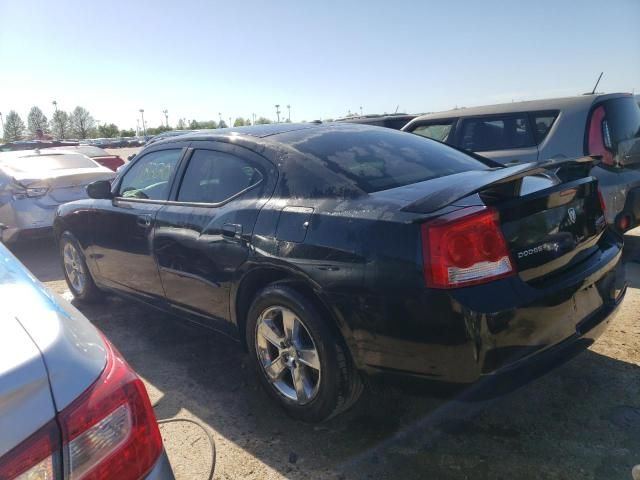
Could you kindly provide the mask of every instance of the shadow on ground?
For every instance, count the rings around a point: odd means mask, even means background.
[[[287,478],[353,478],[522,479],[555,478],[584,479],[629,479],[632,466],[640,462],[640,370],[638,366],[587,350],[565,365],[507,395],[475,401],[462,400],[463,390],[450,398],[427,396],[384,384],[374,384],[351,411],[316,427],[292,421],[273,405],[259,387],[246,355],[233,340],[177,321],[174,317],[122,299],[108,298],[104,303],[90,306],[78,305],[85,315],[105,333],[146,381],[163,394],[155,408],[159,418],[174,417],[185,409],[212,427],[218,441],[234,444]],[[52,248],[15,249],[17,254],[42,281],[54,281],[63,278]],[[240,464],[231,476],[219,468],[217,478],[262,478]],[[635,244],[627,257],[634,258],[640,247]],[[224,462],[225,449],[219,445],[219,461]],[[631,286],[639,281],[634,273]]]

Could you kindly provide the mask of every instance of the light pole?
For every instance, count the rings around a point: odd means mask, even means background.
[[[140,130],[140,123],[139,119],[136,119],[136,136],[139,136]]]
[[[287,106],[286,106],[288,110],[288,121],[289,123],[291,122],[290,113],[290,109],[291,107],[288,103]]]
[[[256,114],[254,113],[252,113],[252,125],[255,125],[256,123]]]
[[[222,128],[222,121],[221,112],[218,112],[219,116],[219,124],[218,128]]]
[[[166,109],[162,111],[165,117],[166,123],[167,128],[169,128],[168,117],[168,110]]]
[[[360,111],[360,116],[363,116],[363,110],[362,106],[359,107]]]
[[[280,111],[279,109],[280,105],[278,104],[275,105],[277,117],[277,122],[280,123]]]
[[[2,135],[4,135],[4,123],[2,114],[0,111],[0,123],[2,127]]]
[[[60,139],[64,139],[65,136],[64,125],[63,123],[59,121],[58,116],[57,100],[53,100],[52,102],[55,111],[54,116],[59,123],[60,129]]]
[[[139,111],[141,114],[143,131],[143,135],[146,139],[146,129],[144,117],[144,109],[140,109]]]

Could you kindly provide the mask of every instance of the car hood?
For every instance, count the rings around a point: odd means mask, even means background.
[[[41,354],[47,369],[53,398],[58,411],[66,407],[98,378],[106,363],[106,349],[100,332],[76,309],[62,298],[47,291],[41,283],[31,275],[5,247],[0,244],[0,302],[3,314],[17,320],[34,343]]]

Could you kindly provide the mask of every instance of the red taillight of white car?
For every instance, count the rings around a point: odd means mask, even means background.
[[[96,480],[109,479],[136,480],[146,476],[162,452],[162,441],[154,413],[143,383],[132,370],[118,352],[105,340],[108,353],[107,364],[99,379],[71,404],[58,414],[57,421],[51,423],[0,459],[0,479],[11,478],[35,480],[54,480],[62,478],[73,480]]]
[[[498,212],[492,209],[465,208],[452,214],[422,225],[422,238],[425,284],[431,288],[453,288],[484,283],[514,274],[515,270],[506,241],[500,229]]]
[[[602,163],[609,166],[615,166],[615,160],[612,151],[612,142],[608,122],[606,118],[606,114],[605,107],[601,105],[594,110],[591,115],[588,133],[588,151],[589,155],[598,155],[602,157]]]

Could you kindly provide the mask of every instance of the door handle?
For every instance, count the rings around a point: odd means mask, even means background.
[[[151,225],[151,215],[139,215],[137,219],[137,224],[142,227],[147,228]]]
[[[242,232],[242,225],[236,224],[224,224],[222,227],[222,232],[223,236],[230,238],[238,238],[241,236]]]

